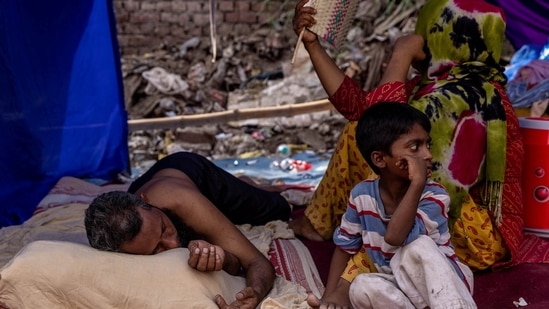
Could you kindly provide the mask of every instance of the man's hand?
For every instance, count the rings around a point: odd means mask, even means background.
[[[222,269],[224,264],[225,256],[225,251],[220,247],[209,243],[203,240],[191,240],[188,246],[189,252],[189,256],[188,265],[193,268],[199,271],[205,272],[212,271],[218,271]]]
[[[232,304],[227,304],[223,297],[219,294],[215,296],[215,301],[219,308],[224,309],[254,309],[259,303],[259,299],[258,295],[255,290],[251,287],[247,287],[236,294],[236,299]]]

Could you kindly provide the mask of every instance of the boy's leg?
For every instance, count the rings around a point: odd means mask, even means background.
[[[403,247],[395,254],[391,260],[391,268],[400,288],[418,309],[427,307],[436,308],[458,308],[462,309],[471,308],[477,308],[472,297],[473,283],[473,275],[470,269],[466,266],[460,263],[457,271],[452,265],[446,256],[438,250],[437,245],[427,236],[422,235],[410,244]],[[465,278],[465,282],[459,277],[456,271],[461,272]]]
[[[392,275],[379,273],[365,273],[357,276],[351,284],[349,291],[349,297],[353,308],[384,308],[407,309],[412,309],[416,308],[403,292],[398,287],[394,276]]]

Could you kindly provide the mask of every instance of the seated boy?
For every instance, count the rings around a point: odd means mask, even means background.
[[[431,124],[426,115],[408,104],[388,102],[376,104],[367,109],[359,120],[356,131],[358,149],[379,178],[360,182],[352,189],[347,208],[340,225],[336,228],[333,238],[337,248],[332,264],[349,260],[348,265],[333,292],[324,295],[322,305],[364,308],[476,308],[472,295],[473,287],[473,276],[471,270],[459,261],[450,242],[450,235],[447,221],[450,199],[445,187],[428,179],[432,172],[430,145]],[[315,308],[322,303],[310,296],[309,304]]]

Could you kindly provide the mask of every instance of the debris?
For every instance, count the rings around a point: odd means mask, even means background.
[[[524,307],[528,305],[528,304],[525,300],[524,298],[520,297],[518,301],[513,301],[513,304],[516,305],[514,306],[518,308],[520,307]]]
[[[121,60],[126,110],[131,121],[165,117],[174,127],[167,129],[137,126],[130,127],[129,142],[131,167],[142,169],[144,162],[154,161],[174,151],[192,151],[214,159],[261,156],[275,156],[280,145],[300,145],[295,149],[287,149],[288,153],[303,152],[325,153],[333,150],[346,121],[336,110],[313,111],[296,108],[312,102],[325,100],[327,96],[314,71],[305,49],[301,48],[297,53],[295,64],[290,64],[297,38],[292,27],[293,12],[280,12],[280,17],[273,22],[263,24],[253,31],[235,32],[218,38],[223,49],[216,47],[211,37],[193,37],[175,46],[164,45],[143,55],[123,55]],[[391,45],[397,36],[413,31],[418,9],[426,0],[396,2],[384,0],[380,1],[361,1],[347,37],[348,44],[339,51],[328,44],[324,46],[342,70],[366,89],[371,89],[378,84],[391,49]],[[178,119],[183,116],[205,116],[214,112],[219,115],[214,119]],[[286,165],[294,171],[307,168],[295,162]],[[288,112],[284,108],[293,106],[298,113]],[[223,112],[233,112],[223,116]]]

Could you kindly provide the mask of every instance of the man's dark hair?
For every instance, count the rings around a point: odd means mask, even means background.
[[[147,203],[135,195],[124,191],[113,191],[102,194],[95,198],[89,206],[85,213],[85,227],[89,243],[93,247],[101,250],[119,252],[123,242],[130,241],[136,237],[140,231],[143,222],[142,218],[137,209],[139,207],[149,210],[156,207]],[[201,239],[192,229],[185,225],[181,219],[174,213],[167,209],[158,209],[165,214],[173,224],[177,232],[179,242],[182,247],[187,247],[190,240],[197,239]]]
[[[139,233],[143,221],[136,207],[142,207],[146,209],[153,207],[135,195],[124,191],[112,191],[97,196],[88,207],[85,213],[85,226],[88,239],[91,246],[101,250],[118,252],[122,243],[133,239]]]
[[[392,102],[380,102],[366,109],[358,122],[356,130],[356,142],[360,152],[371,168],[377,174],[379,174],[379,170],[374,164],[371,159],[371,153],[375,151],[382,151],[392,156],[391,149],[392,144],[402,135],[410,132],[415,124],[418,124],[429,133],[431,130],[431,124],[427,116],[422,112],[406,103]]]

